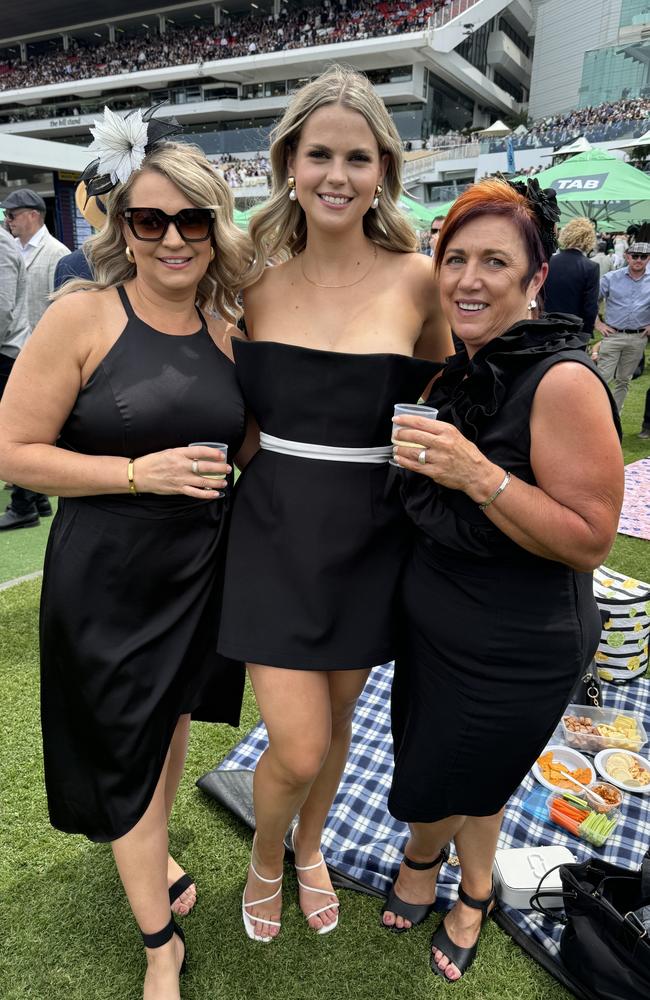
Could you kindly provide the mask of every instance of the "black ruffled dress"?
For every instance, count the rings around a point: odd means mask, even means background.
[[[395,770],[388,808],[398,820],[431,823],[451,815],[493,815],[505,804],[553,733],[580,672],[590,663],[599,641],[602,623],[592,592],[592,575],[529,553],[499,531],[464,492],[447,489],[416,473],[404,473],[403,500],[416,529],[415,542],[402,584],[402,622],[392,699]],[[566,360],[581,364],[601,378],[579,345],[578,326],[571,317],[554,316],[521,323],[480,349],[470,361],[464,351],[455,356],[434,386],[428,402],[439,408],[439,418],[452,423],[488,457],[527,483],[536,484],[530,461],[530,413],[538,383],[551,367]],[[621,432],[616,409],[611,397],[613,420]]]

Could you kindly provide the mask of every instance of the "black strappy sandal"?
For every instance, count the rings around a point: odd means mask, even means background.
[[[478,938],[473,946],[466,948],[458,946],[451,940],[446,931],[443,920],[432,935],[430,947],[430,967],[433,972],[450,984],[460,981],[473,963],[477,954],[480,937],[484,924],[493,911],[489,907],[496,902],[496,892],[493,885],[490,896],[483,900],[478,900],[468,895],[460,884],[458,890],[459,899],[467,906],[481,911],[482,915]],[[444,971],[438,967],[433,954],[434,950],[439,950],[457,967],[461,975],[457,980],[452,980],[447,977]]]
[[[195,884],[195,880],[189,874],[185,873],[168,888],[170,905],[172,905],[191,885]],[[188,910],[187,916],[193,911],[196,901]]]
[[[149,934],[141,933],[144,944],[146,948],[153,949],[161,947],[169,942],[175,934],[179,936],[184,946],[185,950],[181,966],[179,972],[179,976],[186,972],[187,964],[186,957],[185,936],[183,931],[176,923],[172,915],[168,924],[160,931],[153,934]]]
[[[397,894],[393,882],[386,901],[381,911],[380,921],[383,928],[394,933],[404,933],[424,922],[435,908],[435,902],[428,904],[412,904],[401,899]],[[416,862],[404,855],[402,860],[406,867],[418,871],[430,870],[438,864],[442,865],[449,857],[449,844],[442,848],[437,856],[430,862]],[[386,925],[383,921],[383,916],[387,910],[408,920],[412,923],[410,928]]]

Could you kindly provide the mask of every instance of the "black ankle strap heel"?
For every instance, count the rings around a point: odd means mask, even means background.
[[[409,868],[413,870],[420,871],[429,870],[449,859],[449,845],[445,845],[440,851],[438,855],[430,862],[416,862],[404,855],[402,859],[403,863]]]
[[[478,949],[481,932],[486,921],[491,914],[497,903],[496,891],[493,884],[490,894],[486,899],[479,900],[469,896],[460,883],[458,889],[458,896],[461,902],[467,906],[481,911],[481,922],[477,939],[473,946],[465,948],[455,944],[448,935],[443,920],[431,937],[430,966],[432,972],[443,979],[450,985],[461,980],[450,980],[438,966],[434,958],[433,950],[440,950],[458,969],[462,978],[474,962]]]
[[[393,885],[389,892],[387,900],[381,911],[380,920],[382,928],[393,933],[405,933],[412,928],[389,926],[383,923],[383,916],[385,912],[389,911],[410,921],[411,927],[415,927],[424,922],[434,909],[435,901],[430,904],[413,904],[401,899],[397,894]],[[449,859],[449,845],[445,845],[434,859],[428,862],[416,862],[404,855],[402,860],[406,867],[418,871],[430,870]]]
[[[155,949],[163,946],[169,942],[175,933],[180,938],[185,948],[185,936],[183,931],[175,921],[172,915],[168,924],[161,930],[152,934],[141,933],[145,947],[151,949]],[[186,948],[179,974],[183,974],[187,969]]]

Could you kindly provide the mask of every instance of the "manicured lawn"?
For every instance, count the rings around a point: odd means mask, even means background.
[[[38,710],[37,615],[39,580],[0,593],[0,689],[2,693],[2,823],[0,827],[0,890],[3,901],[3,946],[0,952],[0,994],[4,1000],[136,1000],[145,965],[140,940],[116,875],[109,847],[55,832],[48,824],[43,784]],[[257,719],[251,690],[247,691],[241,731],[193,722],[189,759],[171,826],[172,853],[198,878],[199,903],[187,920],[190,970],[183,985],[183,1000],[385,1000],[444,997],[448,988],[428,972],[427,943],[433,924],[401,938],[379,928],[379,902],[352,892],[342,892],[342,927],[325,939],[308,932],[297,906],[295,877],[288,867],[285,882],[286,901],[281,939],[268,947],[247,941],[240,920],[241,895],[251,841],[250,831],[194,787],[194,779],[217,763]],[[488,925],[475,973],[454,992],[468,1000],[563,1000],[567,995],[494,925]]]
[[[563,1000],[569,995],[527,957],[494,924],[487,925],[479,957],[470,977],[451,988],[428,972],[427,943],[433,923],[402,937],[388,934],[378,926],[378,901],[350,892],[342,892],[342,923],[336,933],[322,939],[308,932],[297,907],[295,876],[286,868],[284,925],[279,941],[267,947],[247,941],[241,924],[240,902],[251,839],[249,830],[196,789],[193,780],[220,760],[256,720],[255,702],[247,689],[241,731],[193,723],[188,764],[171,825],[172,851],[197,878],[200,903],[187,921],[190,970],[183,985],[183,1000],[417,1000],[454,995],[467,1000]],[[35,580],[0,593],[1,788],[0,861],[3,942],[0,951],[0,996],[5,1000],[137,1000],[145,964],[140,941],[115,872],[109,848],[58,833],[49,827],[43,786],[38,697],[37,620],[40,581]],[[37,570],[41,565],[49,520],[37,528],[0,535],[0,582]],[[649,374],[635,382],[625,412],[627,462],[650,454],[650,442],[637,439]],[[618,535],[607,565],[643,579],[648,577],[650,544]]]

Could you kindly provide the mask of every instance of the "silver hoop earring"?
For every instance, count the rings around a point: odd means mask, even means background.
[[[289,189],[289,194],[288,196],[290,200],[295,202],[297,200],[296,187],[295,177],[290,175],[287,179],[287,185]]]
[[[531,299],[528,305],[528,310],[531,311],[537,308],[537,300],[535,299]]]
[[[375,210],[379,207],[379,199],[382,193],[383,188],[380,184],[376,186],[375,194],[374,198],[371,204],[371,209]]]

